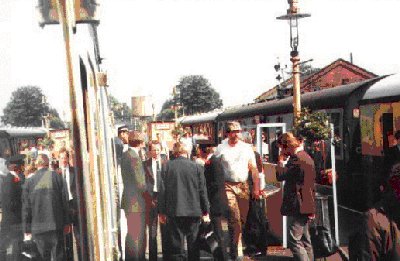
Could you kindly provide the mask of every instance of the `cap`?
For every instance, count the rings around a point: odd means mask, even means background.
[[[17,154],[17,155],[12,156],[8,158],[7,159],[7,164],[24,164],[25,155],[21,154]]]
[[[231,122],[227,122],[226,126],[226,130],[228,133],[232,131],[240,131],[242,130],[241,127],[240,123],[236,121],[229,121]]]
[[[144,135],[140,132],[136,131],[130,131],[128,136],[128,140],[131,141],[144,141],[145,139]]]
[[[118,129],[118,134],[125,131],[128,132],[129,130],[127,126],[125,125],[119,127],[118,127],[117,131]]]

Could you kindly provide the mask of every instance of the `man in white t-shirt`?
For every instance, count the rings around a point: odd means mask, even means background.
[[[248,180],[249,178],[249,173],[250,171],[254,185],[251,193],[254,198],[259,198],[260,193],[258,173],[254,153],[250,145],[240,140],[241,132],[241,125],[237,122],[228,122],[226,130],[227,134],[227,141],[219,145],[216,152],[216,156],[221,158],[221,162],[224,170],[225,180],[225,191],[227,196],[229,211],[228,225],[230,238],[230,253],[231,259],[235,260],[238,255],[238,245],[239,239],[242,229],[242,224],[245,224],[249,207],[250,192]]]

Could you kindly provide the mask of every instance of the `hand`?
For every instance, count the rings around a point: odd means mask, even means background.
[[[263,196],[262,195],[259,190],[253,190],[252,193],[252,198],[255,199],[259,199]]]
[[[24,241],[27,241],[32,239],[32,234],[30,233],[24,233]]]
[[[314,214],[309,214],[308,216],[308,220],[311,221],[315,219],[315,214],[313,213]]]
[[[70,234],[72,231],[72,229],[71,225],[65,225],[64,228],[64,234]]]
[[[205,223],[210,223],[211,221],[208,213],[202,216],[202,221]]]
[[[166,215],[162,214],[159,214],[159,222],[162,224],[166,224],[167,219]]]

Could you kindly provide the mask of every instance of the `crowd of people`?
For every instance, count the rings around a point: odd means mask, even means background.
[[[243,133],[239,122],[227,122],[225,139],[219,144],[202,144],[195,146],[191,140],[189,132],[177,139],[169,153],[165,141],[159,139],[147,141],[144,133],[130,130],[125,126],[118,128],[118,140],[116,144],[117,161],[120,168],[122,191],[120,198],[120,208],[124,213],[127,231],[123,241],[123,261],[158,260],[161,252],[163,260],[200,260],[200,249],[199,236],[204,224],[211,224],[216,245],[211,252],[215,260],[237,260],[240,253],[238,248],[240,240],[246,246],[245,255],[266,255],[267,241],[253,246],[247,238],[251,237],[248,223],[251,204],[268,196],[263,189],[263,168],[262,159],[266,157],[256,152],[251,134]],[[78,230],[79,216],[76,175],[70,155],[73,151],[63,148],[57,152],[57,164],[52,164],[48,153],[38,153],[28,163],[22,154],[6,159],[7,168],[1,177],[2,217],[0,235],[0,260],[22,260],[35,257],[39,260],[76,260],[85,243]],[[272,157],[276,158],[276,180],[285,182],[282,202],[280,209],[281,214],[288,217],[288,247],[292,252],[294,260],[314,261],[314,252],[310,232],[310,225],[315,218],[316,208],[315,196],[316,166],[312,157],[304,149],[303,140],[292,133],[279,133],[276,143],[279,150],[270,147]],[[400,131],[397,135],[398,145],[386,154],[385,169],[389,174],[381,181],[382,200],[372,209],[366,213],[356,233],[351,236],[349,246],[350,260],[400,260],[400,234],[398,229],[400,213]],[[223,223],[228,225],[228,241],[224,235]],[[146,258],[146,249],[150,250]],[[36,247],[35,252],[29,247]]]
[[[219,246],[213,253],[215,260],[237,260],[239,253],[238,247],[241,236],[245,246],[244,234],[248,233],[244,227],[248,216],[251,200],[257,200],[265,196],[260,185],[260,175],[263,171],[262,158],[255,150],[251,135],[243,135],[239,122],[228,122],[226,128],[226,137],[221,144],[201,144],[195,151],[188,131],[174,144],[170,155],[161,155],[162,145],[159,140],[150,141],[146,146],[144,135],[136,131],[130,131],[124,126],[119,128],[118,133],[121,142],[118,151],[124,190],[122,194],[121,206],[125,213],[127,225],[127,233],[125,243],[125,260],[144,260],[146,245],[149,244],[149,260],[157,260],[157,224],[160,223],[163,260],[185,260],[185,249],[187,250],[187,260],[200,260],[200,245],[197,240],[201,224],[211,222]],[[314,188],[315,172],[313,160],[303,149],[301,142],[289,132],[279,136],[278,144],[282,152],[278,159],[277,176],[278,181],[286,181],[285,196],[281,210],[282,215],[289,215],[289,246],[296,260],[314,260],[308,230],[308,222],[314,218],[315,211],[314,202]],[[228,224],[229,241],[224,240],[223,221]],[[266,255],[265,248],[245,253]],[[147,241],[146,226],[150,235]]]
[[[31,154],[20,154],[6,158],[6,169],[1,177],[1,199],[2,215],[0,233],[0,260],[10,261],[33,260],[74,260],[74,247],[79,246],[79,233],[77,228],[78,212],[75,178],[75,171],[70,162],[70,153],[66,148],[62,148],[57,154],[59,159],[53,159],[49,153],[42,153],[43,149],[39,150],[30,150]],[[74,238],[77,243],[73,244]],[[80,251],[75,248],[75,252]]]

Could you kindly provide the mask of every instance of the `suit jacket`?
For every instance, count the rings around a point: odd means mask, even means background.
[[[22,218],[21,214],[22,206],[22,198],[21,200],[22,192],[22,185],[23,181],[19,178],[18,179],[9,172],[4,178],[2,186],[4,187],[1,192],[1,196],[3,200],[2,203],[2,210],[1,231],[10,230],[14,230],[22,226]]]
[[[148,193],[152,196],[154,196],[154,190],[153,192],[155,178],[157,181],[157,190],[159,193],[162,189],[162,176],[161,174],[165,168],[166,160],[166,156],[164,155],[160,155],[160,167],[159,171],[156,172],[158,173],[153,173],[153,169],[152,166],[154,159],[150,158],[144,162],[144,168],[146,176],[146,184]]]
[[[384,207],[380,206],[369,210],[363,215],[363,219],[357,232],[350,237],[349,248],[350,260],[365,261],[390,260],[400,260],[400,231],[396,223],[388,217],[387,212]]]
[[[384,184],[386,180],[389,176],[389,173],[392,166],[397,163],[400,163],[400,151],[397,146],[390,147],[385,151],[384,160],[384,168],[383,173],[381,179],[381,184]]]
[[[199,217],[209,212],[209,202],[208,200],[203,167],[183,157],[179,157],[171,161],[168,161],[165,174],[163,178],[164,189],[159,194],[159,212],[170,217]]]
[[[210,203],[210,214],[213,216],[220,216],[226,214],[227,209],[227,197],[225,192],[224,179],[224,170],[222,166],[221,159],[214,155],[204,164],[204,173],[206,181],[206,185],[208,194],[208,198]]]
[[[137,213],[146,211],[146,196],[148,195],[143,164],[141,159],[134,149],[130,147],[127,151],[123,153],[121,161],[121,173],[124,187],[122,195],[121,206],[125,211],[125,213]]]
[[[39,170],[30,178],[25,181],[23,192],[23,196],[22,219],[24,231],[26,233],[38,234],[40,233],[52,231],[62,231],[65,225],[70,223],[66,184],[62,176],[51,170],[45,168]]]
[[[303,150],[290,157],[288,163],[280,174],[279,168],[276,174],[278,181],[286,181],[283,191],[283,199],[281,209],[281,215],[294,216],[301,214],[311,214],[315,213],[315,178],[316,176],[314,163],[311,157]]]

